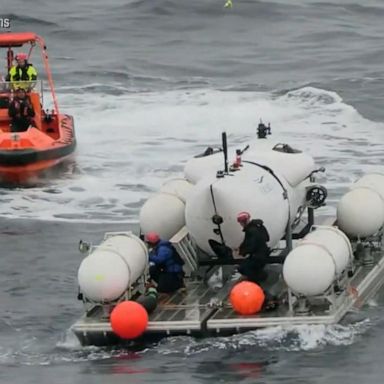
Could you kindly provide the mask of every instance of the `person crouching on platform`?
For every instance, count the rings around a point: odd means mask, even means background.
[[[8,110],[8,114],[11,119],[11,132],[22,132],[27,130],[32,123],[32,119],[35,115],[33,108],[28,96],[26,95],[26,91],[22,88],[18,88],[15,92],[15,96],[9,106]]]
[[[156,283],[158,292],[167,293],[171,293],[183,287],[184,287],[184,274],[182,266],[182,261],[174,248],[170,242],[165,240],[161,240],[159,236],[156,232],[149,232],[145,237],[145,239],[148,244],[150,249],[149,255],[150,269],[149,267],[150,279]]]
[[[270,250],[267,244],[269,240],[269,235],[267,230],[263,224],[263,220],[257,219],[251,220],[251,215],[247,212],[240,212],[237,217],[237,221],[242,226],[244,234],[245,234],[244,239],[240,246],[238,252],[240,256],[248,257],[240,263],[238,270],[247,280],[257,283],[259,283],[267,278],[267,273],[263,270],[268,261]]]
[[[251,220],[251,215],[247,212],[240,212],[237,217],[238,222],[242,227],[245,234],[244,239],[239,248],[238,253],[247,258],[241,262],[238,268],[239,273],[243,275],[246,280],[251,281],[259,285],[266,281],[268,276],[265,267],[268,264],[284,262],[285,257],[276,256],[272,257],[269,256],[271,251],[267,244],[270,239],[269,234],[261,219],[257,219]],[[263,306],[263,310],[274,310],[278,305],[278,299],[269,293],[262,284],[261,285],[265,294],[265,301]]]

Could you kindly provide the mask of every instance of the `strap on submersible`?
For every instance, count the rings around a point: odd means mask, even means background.
[[[214,229],[214,233],[220,236],[221,242],[224,246],[225,245],[225,241],[222,233],[221,226],[222,222],[223,224],[223,217],[218,214],[213,190],[213,184],[211,184],[210,187],[210,191],[213,205],[214,209],[214,214],[212,217],[212,221],[216,226],[217,224],[217,228]],[[225,176],[223,175],[227,175],[229,174],[228,169],[228,155],[227,136],[225,131],[223,132],[222,133],[222,144],[224,159],[224,171],[218,171],[217,173],[217,177],[220,178]]]

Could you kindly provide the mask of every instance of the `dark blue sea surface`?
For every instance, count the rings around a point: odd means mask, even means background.
[[[62,174],[32,188],[0,189],[0,247],[2,258],[0,280],[1,311],[0,324],[0,383],[82,383],[232,383],[383,383],[382,348],[384,341],[383,298],[380,294],[358,313],[352,314],[342,325],[268,329],[229,337],[198,339],[187,337],[171,337],[136,350],[80,347],[69,329],[83,311],[77,299],[77,270],[81,260],[76,248],[80,237],[99,243],[105,231],[137,229],[137,215],[143,202],[167,178],[181,175],[185,160],[210,145],[219,144],[221,130],[227,130],[230,139],[242,143],[253,137],[259,119],[271,122],[273,134],[311,153],[319,165],[325,166],[330,212],[351,182],[366,172],[382,172],[384,147],[383,124],[384,3],[378,0],[278,1],[233,0],[233,8],[224,8],[225,0],[117,0],[110,2],[95,0],[69,0],[62,2],[43,0],[1,0],[0,17],[11,19],[11,31],[34,31],[45,38],[61,110],[74,115],[79,145],[75,163]],[[31,58],[43,80],[46,75],[35,51]]]

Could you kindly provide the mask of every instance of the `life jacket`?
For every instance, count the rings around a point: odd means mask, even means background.
[[[24,67],[14,66],[10,69],[8,78],[12,83],[14,89],[21,88],[26,89],[30,87],[30,84],[25,82],[33,81],[37,79],[37,74],[36,70],[31,63],[27,63]]]

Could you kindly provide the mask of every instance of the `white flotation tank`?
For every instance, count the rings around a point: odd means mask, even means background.
[[[210,255],[214,254],[209,245],[208,240],[213,239],[220,242],[220,236],[212,231],[218,227],[211,221],[215,212],[223,218],[221,229],[226,244],[233,249],[238,247],[243,240],[244,234],[241,227],[237,221],[237,214],[242,211],[248,211],[253,219],[262,219],[269,233],[270,239],[269,246],[275,245],[283,236],[289,219],[289,201],[279,180],[266,170],[258,166],[248,164],[244,164],[241,170],[222,178],[208,177],[201,180],[192,190],[187,199],[186,206],[186,226],[199,247]]]
[[[283,275],[286,283],[293,292],[307,296],[319,295],[323,293],[331,286],[332,282],[340,276],[349,266],[352,261],[353,256],[351,244],[345,234],[334,226],[316,226],[315,230],[306,235],[292,251],[286,257],[283,267]]]
[[[359,187],[364,187],[369,188],[373,190],[379,194],[383,199],[384,202],[384,174],[374,173],[373,174],[369,174],[365,175],[357,181],[351,186],[351,190],[352,190]]]
[[[106,302],[114,300],[118,298],[134,283],[142,276],[148,263],[148,252],[144,243],[136,236],[130,233],[111,235],[91,252],[82,262],[78,271],[78,281],[80,289],[84,296],[90,300],[98,302]]]
[[[185,204],[181,199],[173,195],[166,193],[157,193],[148,199],[141,208],[139,217],[141,230],[143,234],[153,231],[158,233],[160,237],[165,240],[169,240],[175,234],[185,225]]]
[[[312,244],[306,244],[297,247],[289,253],[284,263],[283,270],[284,279],[289,288],[295,293],[307,296],[312,296],[322,294],[330,287],[336,276],[334,260],[327,250]]]
[[[159,193],[152,196],[145,202],[140,211],[139,217],[141,230],[143,234],[153,231],[158,233],[161,238],[165,240],[168,240],[174,236],[185,224],[185,202],[193,186],[188,180],[181,178],[167,180],[161,187]]]
[[[176,178],[167,181],[162,185],[159,191],[161,193],[169,194],[173,195],[177,197],[185,203],[187,198],[188,194],[193,186],[194,185],[187,180],[183,178]]]
[[[351,186],[351,190],[342,197],[337,207],[337,223],[340,228],[351,237],[360,237],[362,238],[371,236],[377,233],[384,223],[384,175],[378,174],[370,174],[364,176]]]

